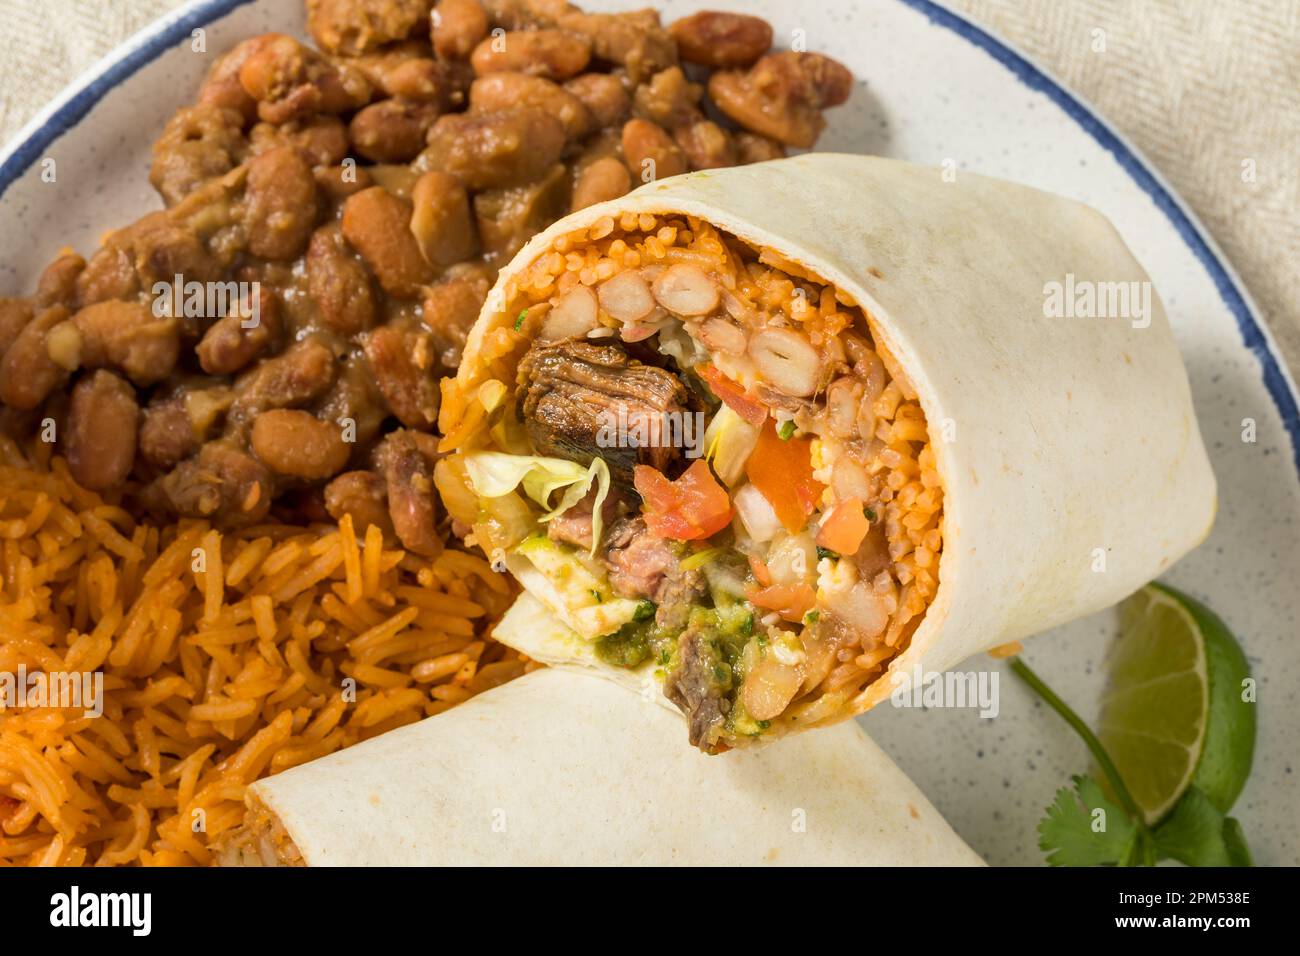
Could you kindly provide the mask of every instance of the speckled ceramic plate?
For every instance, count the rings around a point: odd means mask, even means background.
[[[711,0],[707,3],[661,2],[669,20],[704,6],[756,13],[774,24],[780,46],[802,41],[847,63],[861,80],[848,105],[834,112],[823,148],[875,153],[1014,179],[1086,201],[1109,215],[1148,270],[1164,300],[1190,373],[1197,411],[1220,485],[1220,513],[1210,540],[1169,572],[1166,580],[1205,600],[1225,618],[1243,643],[1259,684],[1259,739],[1253,776],[1236,809],[1260,864],[1300,864],[1300,818],[1294,797],[1300,750],[1294,715],[1300,708],[1300,493],[1296,391],[1241,284],[1200,226],[1149,165],[1081,102],[996,38],[927,0],[849,0],[798,5],[776,0]],[[147,181],[149,145],[173,110],[188,101],[212,58],[244,36],[267,30],[302,33],[301,4],[292,0],[211,0],[191,5],[142,34],[92,71],[42,114],[0,159],[0,294],[29,290],[39,270],[64,243],[88,251],[105,228],[126,223],[159,203]],[[1038,864],[1035,823],[1056,789],[1089,764],[1083,746],[997,664],[984,658],[968,666],[1000,671],[1000,716],[984,720],[971,710],[876,709],[864,723],[975,849],[994,864]],[[1110,611],[1038,637],[1028,644],[1026,659],[1087,718],[1095,718],[1104,648],[1117,623]],[[644,0],[587,0],[589,9],[644,7]],[[1097,487],[1099,496],[1144,495],[1143,487]],[[1242,441],[1245,419],[1255,422],[1256,441]],[[203,30],[204,52],[195,51],[194,30]]]

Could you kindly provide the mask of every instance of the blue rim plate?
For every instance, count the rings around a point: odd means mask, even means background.
[[[828,4],[797,11],[777,0],[656,0],[670,18],[690,8],[735,6],[783,24],[821,29],[807,44],[841,57],[870,81],[831,122],[827,147],[877,151],[884,127],[898,140],[891,155],[931,162],[954,148],[984,171],[1009,176],[986,165],[1019,168],[1028,182],[1042,169],[1066,193],[1092,175],[1105,183],[1111,218],[1129,218],[1125,238],[1145,241],[1141,258],[1160,286],[1171,316],[1189,320],[1188,335],[1213,331],[1212,341],[1191,340],[1194,391],[1207,440],[1218,436],[1222,513],[1214,537],[1173,571],[1174,583],[1206,598],[1238,629],[1262,688],[1281,713],[1300,704],[1300,653],[1290,639],[1298,613],[1286,569],[1299,550],[1292,530],[1300,511],[1300,404],[1292,378],[1237,276],[1197,220],[1144,158],[1086,105],[1006,43],[932,0],[897,0]],[[1004,674],[1004,720],[984,721],[951,710],[907,715],[881,707],[864,719],[871,732],[976,850],[994,862],[1040,862],[1032,825],[1056,788],[1086,766],[1082,748]],[[153,119],[162,121],[165,103],[155,103],[144,119],[131,78],[188,40],[196,28],[228,29],[227,38],[301,21],[301,0],[200,0],[159,21],[105,58],[34,119],[0,156],[0,198],[21,215],[35,214],[30,230],[65,241],[72,227],[89,239],[106,222],[98,208],[77,208],[78,223],[28,207],[30,172],[60,141],[75,174],[106,170],[106,190],[117,189],[120,208],[155,200],[139,168]],[[1262,722],[1255,774],[1237,809],[1260,859],[1296,862],[1300,832],[1289,806],[1294,749],[1282,721]],[[1109,617],[1069,624],[1063,637],[1031,645],[1030,655],[1056,689],[1078,706],[1098,696],[1101,650],[1114,625]],[[1249,385],[1248,406],[1258,415],[1271,401],[1291,448],[1251,446],[1272,459],[1244,457],[1233,433],[1245,392],[1236,385]],[[1038,125],[1070,140],[1077,152],[1028,153],[1021,132]],[[38,250],[15,231],[0,272],[23,279]],[[193,71],[197,63],[162,64],[143,94],[175,99],[182,91],[170,67]],[[116,135],[133,151],[110,158],[87,148]],[[954,109],[978,113],[959,137],[935,117],[953,118]],[[1162,287],[1152,261],[1167,252],[1179,262]],[[629,7],[638,0],[585,0],[591,8]],[[905,30],[908,43],[869,30]],[[854,139],[833,135],[858,123]],[[1193,307],[1181,300],[1192,284]],[[82,123],[105,98],[104,110]],[[974,81],[976,93],[954,85]],[[1220,372],[1228,389],[1217,394]],[[873,60],[895,49],[895,59]]]

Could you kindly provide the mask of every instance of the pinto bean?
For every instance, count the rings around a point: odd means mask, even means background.
[[[277,147],[288,145],[296,147],[311,167],[337,165],[348,155],[349,149],[348,129],[337,116],[315,115],[278,125],[259,123],[252,128],[249,135],[250,148],[254,154],[261,154]]]
[[[142,288],[151,291],[158,282],[171,284],[179,273],[187,281],[206,281],[218,278],[225,263],[210,251],[192,224],[184,220],[179,214],[197,200],[203,199],[208,187],[203,185],[173,210],[152,213],[110,236],[107,244],[123,251],[126,257],[125,266],[134,270],[132,281],[122,277],[131,290],[125,294],[111,297],[130,298]],[[83,306],[89,302],[81,281],[94,267],[97,253],[78,282]]]
[[[653,295],[658,304],[669,311],[682,316],[704,316],[715,310],[720,300],[720,291],[717,283],[699,266],[688,263],[678,263],[661,272],[653,281]]]
[[[598,297],[589,287],[578,284],[559,298],[555,305],[545,316],[537,339],[542,342],[556,342],[568,339],[583,338],[598,325]]]
[[[759,134],[743,130],[733,133],[733,140],[736,150],[738,164],[747,164],[783,158],[787,155],[785,148],[781,143]]]
[[[249,57],[275,38],[276,34],[265,34],[242,41],[216,61],[204,81],[197,98],[199,104],[239,111],[245,126],[257,118],[257,101],[244,89],[239,80],[240,70]]]
[[[391,42],[402,40],[414,32],[428,14],[430,0],[307,0],[308,30],[323,50],[333,53],[354,56]]]
[[[266,467],[229,441],[220,440],[204,443],[197,455],[184,461],[159,481],[155,487],[169,507],[180,516],[210,519],[225,527],[240,527],[260,522],[269,511],[273,493],[272,477]]]
[[[463,263],[449,269],[442,281],[426,288],[422,311],[422,322],[429,331],[435,353],[446,370],[453,371],[459,366],[467,337],[482,308],[491,285],[486,268],[476,263]]]
[[[419,287],[433,280],[433,270],[425,260],[410,227],[412,212],[411,203],[378,187],[372,187],[350,197],[344,204],[341,225],[343,236],[355,248],[389,294],[404,298],[416,295]]]
[[[0,401],[14,409],[28,411],[36,408],[53,392],[67,382],[68,370],[54,362],[48,353],[47,338],[50,331],[64,322],[68,316],[68,310],[62,306],[55,306],[41,312],[25,323],[9,345],[0,361]]]
[[[278,409],[261,414],[254,422],[251,434],[251,447],[254,453],[271,471],[281,475],[311,481],[323,480],[336,474],[346,466],[352,447],[344,441],[341,428],[335,423],[322,421],[306,411]]]
[[[375,382],[364,352],[355,352],[342,361],[336,381],[327,393],[311,407],[320,420],[336,423],[355,432],[350,438],[354,438],[356,446],[366,446],[377,437],[388,415],[387,405]]]
[[[559,119],[539,110],[526,108],[505,110],[482,114],[447,114],[438,119],[430,133],[428,147],[415,163],[417,171],[437,169],[456,176],[471,190],[506,188],[535,181],[560,158],[566,142],[565,129]]]
[[[25,298],[0,298],[0,360],[35,314],[33,300]]]
[[[574,188],[570,211],[576,211],[600,202],[620,198],[631,190],[631,177],[625,164],[615,157],[602,157],[586,165],[578,175]]]
[[[482,40],[473,51],[470,61],[476,73],[480,76],[495,72],[519,72],[554,80],[565,80],[583,72],[591,57],[591,44],[585,37],[553,28],[526,31],[514,31]]]
[[[350,336],[369,328],[375,322],[376,302],[370,274],[346,241],[338,224],[332,223],[317,230],[309,243],[305,260],[308,290],[317,307],[319,317],[324,325],[341,335]]]
[[[248,247],[251,254],[271,259],[291,259],[299,255],[305,248],[315,224],[319,209],[316,183],[309,164],[295,148],[286,146],[271,150],[256,157],[249,162],[244,212],[244,221],[248,236]]]
[[[638,87],[633,96],[633,114],[671,130],[704,118],[699,106],[704,88],[700,85],[689,81],[679,66],[673,66],[654,75],[649,82]]]
[[[648,9],[619,14],[590,14],[581,12],[572,7],[556,5],[547,18],[560,27],[584,37],[590,41],[594,58],[621,66],[633,87],[642,83],[650,76],[678,62],[676,45],[669,33],[661,26],[658,11]]]
[[[385,480],[373,471],[358,470],[341,474],[328,484],[324,491],[325,508],[337,522],[347,515],[351,515],[355,533],[361,537],[370,525],[378,526],[386,537],[393,537],[394,531],[389,513]]]
[[[137,301],[108,300],[87,306],[76,313],[71,320],[79,339],[76,344],[79,364],[87,368],[114,368],[123,372],[135,385],[143,387],[156,383],[171,373],[179,358],[179,324],[175,318],[155,316],[148,306]]]
[[[141,286],[132,259],[126,250],[115,244],[106,244],[94,253],[76,281],[76,301],[84,305],[109,299],[125,299],[135,295]]]
[[[257,300],[257,315],[253,315],[248,296],[241,302],[239,310],[218,320],[209,328],[196,348],[197,357],[204,371],[214,375],[231,375],[244,368],[247,364],[270,348],[278,337],[280,326],[278,298],[268,289],[262,289]]]
[[[424,146],[426,136],[439,114],[438,105],[393,99],[387,99],[369,105],[355,114],[349,126],[349,132],[356,151],[367,159],[382,163],[408,162],[416,156]]]
[[[151,404],[145,409],[139,429],[138,443],[141,457],[156,467],[170,469],[197,450],[200,444],[187,409],[185,396],[178,395]]]
[[[619,78],[610,74],[596,73],[586,73],[566,81],[563,88],[578,98],[586,107],[593,117],[597,127],[606,127],[620,124],[627,119],[631,106],[631,99]]]
[[[279,355],[259,361],[253,369],[241,375],[234,385],[237,394],[230,411],[230,417],[236,425],[244,425],[255,415],[270,409],[301,406],[323,395],[334,382],[337,371],[334,352],[316,338],[307,338],[295,344]]]
[[[412,193],[413,212],[410,222],[410,228],[426,261],[432,266],[443,268],[472,257],[477,250],[477,238],[468,195],[464,187],[456,177],[440,171],[428,171],[418,179]]]
[[[417,442],[417,433],[401,430],[392,433],[385,440],[378,455],[385,479],[390,518],[398,538],[406,549],[425,556],[435,556],[443,550],[443,542],[436,529],[438,510],[433,481],[433,467]]]
[[[453,86],[448,66],[429,57],[427,46],[417,41],[409,41],[350,61],[383,97],[398,98],[414,102],[434,104],[445,109],[452,101]]]
[[[81,379],[72,391],[67,424],[65,452],[70,472],[79,484],[93,491],[102,491],[120,485],[130,473],[135,458],[139,418],[139,410],[134,389],[121,378],[110,371],[98,370]]]
[[[816,391],[820,370],[820,362],[817,352],[804,336],[794,330],[782,328],[764,328],[750,338],[748,352],[761,376],[780,393],[798,398],[810,396]]]
[[[677,44],[680,56],[686,61],[717,69],[731,69],[750,66],[772,46],[773,32],[771,26],[761,18],[740,14],[710,11],[703,11],[674,22],[667,29]]]
[[[622,146],[626,164],[634,179],[641,183],[654,181],[687,172],[689,167],[685,155],[663,128],[649,121],[637,118],[630,120],[624,125],[622,133]]]
[[[674,140],[685,156],[691,168],[697,170],[731,167],[738,163],[734,144],[729,133],[713,121],[702,119],[688,125],[678,127],[674,134]]]
[[[613,318],[624,323],[636,323],[647,317],[654,311],[656,304],[649,287],[639,273],[633,270],[624,270],[602,283],[597,290],[600,307]]]
[[[784,51],[763,56],[749,71],[719,71],[709,78],[709,92],[718,108],[742,127],[791,146],[810,149],[826,124],[821,109],[842,104],[851,92],[853,75],[838,62],[819,54]]]
[[[171,117],[152,149],[153,159],[150,171],[150,181],[168,206],[174,206],[203,182],[226,173],[242,162],[248,146],[242,131],[244,117],[238,110],[212,105],[199,105],[181,109]]]
[[[332,62],[285,34],[265,36],[263,45],[249,55],[239,70],[239,80],[246,93],[257,101],[258,116],[264,121],[277,124],[314,113],[336,114],[359,108],[369,100],[372,89],[360,71],[350,65]]]
[[[439,389],[431,369],[433,359],[432,346],[427,335],[382,325],[367,336],[365,350],[375,380],[390,410],[406,427],[429,431],[436,422],[440,396]]]
[[[476,0],[440,0],[432,12],[431,23],[432,42],[435,52],[444,59],[467,59],[488,33],[489,19],[482,5]]]
[[[339,201],[344,200],[362,190],[376,185],[369,169],[357,166],[353,161],[337,166],[325,167],[321,166],[313,169],[313,175],[320,190],[331,200]]]
[[[44,270],[38,281],[36,295],[37,302],[44,306],[61,304],[73,309],[77,300],[77,280],[86,267],[86,260],[74,252],[65,251]],[[0,356],[4,346],[0,343]],[[0,342],[3,342],[3,334],[0,334]]]
[[[475,112],[488,113],[522,107],[538,109],[558,119],[564,127],[566,136],[572,141],[580,140],[594,129],[594,121],[591,113],[577,96],[550,80],[521,73],[499,72],[476,79],[470,88],[470,109]]]

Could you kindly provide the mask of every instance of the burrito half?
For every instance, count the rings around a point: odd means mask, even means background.
[[[680,720],[665,710],[603,680],[546,668],[478,696],[460,707],[258,782],[248,788],[249,822],[227,838],[219,858],[226,865],[865,865],[977,865],[981,862],[911,782],[855,724],[803,739],[795,747],[765,748],[725,761],[708,760],[680,745]]]
[[[1215,486],[1192,409],[1186,375],[1158,297],[1111,223],[1089,207],[1039,191],[965,173],[949,183],[940,171],[877,158],[821,154],[671,178],[563,219],[529,243],[502,273],[471,335],[456,380],[444,383],[437,488],[463,531],[564,625],[569,638],[556,642],[549,626],[510,637],[522,652],[550,663],[590,666],[630,683],[652,682],[688,717],[690,742],[711,753],[838,721],[869,709],[915,671],[945,671],[967,657],[1111,605],[1169,566],[1206,536],[1215,511]]]

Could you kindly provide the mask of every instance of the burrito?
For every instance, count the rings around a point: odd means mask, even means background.
[[[434,479],[457,529],[518,581],[565,630],[542,627],[508,637],[521,652],[550,664],[587,667],[636,686],[651,682],[687,717],[689,741],[711,754],[859,715],[919,676],[1116,603],[1202,541],[1212,524],[1216,494],[1179,353],[1151,283],[1109,221],[1086,205],[1021,186],[879,158],[817,154],[673,177],[571,215],[534,238],[501,273],[471,334],[456,379],[444,382],[442,457]]]
[[[225,839],[218,856],[223,865],[881,865],[978,865],[982,863],[911,782],[854,723],[800,739],[798,746],[756,749],[729,761],[706,760],[680,744],[680,718],[603,680],[555,669],[542,669],[476,697],[455,709],[255,783],[247,790],[248,822]],[[508,626],[536,626],[531,607],[520,607]],[[712,811],[725,793],[725,812]]]

